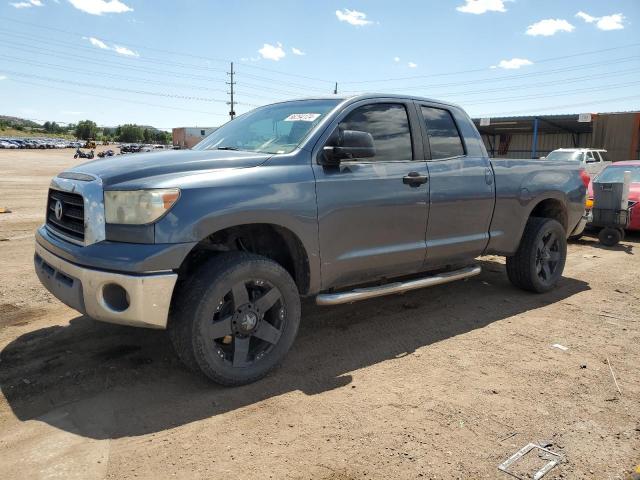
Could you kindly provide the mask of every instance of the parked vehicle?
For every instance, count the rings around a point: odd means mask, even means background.
[[[115,154],[115,152],[113,150],[109,149],[110,150],[103,151],[98,153],[97,155],[101,158],[114,156]]]
[[[75,153],[74,158],[80,158],[93,159],[94,157],[94,151],[92,150],[88,153],[83,152],[83,151],[78,148]]]
[[[611,164],[606,150],[602,149],[570,148],[561,148],[551,152],[544,158],[547,160],[556,161],[554,160],[565,161],[569,160],[579,162],[584,165],[586,171],[591,175],[596,175],[602,171],[607,165]]]
[[[630,231],[640,231],[640,160],[631,160],[627,161],[616,162],[608,166],[589,184],[588,191],[588,199],[587,204],[590,210],[594,205],[594,201],[593,182],[600,182],[604,183],[615,182],[622,182],[624,178],[624,172],[631,171],[631,182],[628,197],[628,213],[629,217],[626,229]],[[589,222],[588,226],[595,226],[592,224],[593,216],[589,214]]]
[[[567,237],[582,219],[587,186],[577,162],[541,162],[537,160],[489,159],[481,138],[470,118],[458,106],[416,97],[363,95],[346,98],[335,97],[283,102],[259,108],[223,125],[191,150],[139,154],[130,162],[116,157],[76,166],[52,179],[45,224],[36,233],[35,269],[42,283],[64,303],[101,321],[168,330],[174,346],[183,362],[225,386],[249,383],[263,377],[282,360],[296,337],[301,315],[300,296],[313,297],[319,305],[334,305],[441,284],[477,275],[480,271],[473,259],[484,254],[506,255],[506,272],[513,285],[539,294],[554,289],[564,269]]]

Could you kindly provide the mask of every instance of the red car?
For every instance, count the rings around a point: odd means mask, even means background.
[[[593,181],[608,182],[623,182],[624,171],[631,171],[631,182],[629,194],[630,216],[630,220],[628,230],[640,231],[640,160],[634,160],[630,161],[620,161],[607,166],[601,173],[590,182],[588,189],[589,207],[593,205]]]

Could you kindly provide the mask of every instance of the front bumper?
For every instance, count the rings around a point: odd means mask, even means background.
[[[68,306],[97,320],[113,323],[141,327],[161,329],[166,328],[170,304],[174,287],[177,280],[177,273],[160,273],[135,275],[111,272],[82,267],[54,255],[36,241],[34,261],[36,272],[41,282],[51,293]]]

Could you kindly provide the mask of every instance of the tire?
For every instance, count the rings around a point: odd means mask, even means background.
[[[601,230],[598,235],[599,242],[606,246],[611,247],[616,245],[623,239],[623,235],[620,229],[610,227],[606,227]]]
[[[287,271],[270,259],[257,255],[240,252],[226,252],[213,257],[201,266],[175,293],[169,326],[169,334],[176,352],[182,361],[191,369],[199,370],[214,382],[227,386],[235,386],[253,382],[265,376],[281,362],[292,345],[298,330],[301,312],[299,293],[295,283]]]
[[[560,223],[555,220],[547,218],[531,217],[527,223],[518,249],[514,255],[506,258],[506,268],[508,277],[512,284],[522,289],[538,293],[548,292],[554,288],[562,275],[566,260],[567,246],[565,230]]]

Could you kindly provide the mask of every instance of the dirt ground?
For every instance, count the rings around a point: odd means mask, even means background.
[[[616,248],[603,248],[591,237],[570,245],[566,273],[558,288],[550,294],[533,295],[510,286],[500,257],[482,257],[483,274],[467,281],[339,307],[304,306],[300,335],[282,367],[262,381],[240,388],[221,388],[180,366],[164,332],[100,324],[61,305],[40,286],[32,268],[33,230],[42,222],[49,177],[74,164],[71,151],[0,151],[0,206],[13,210],[0,218],[0,479],[97,479],[160,478],[205,479],[443,479],[510,478],[496,467],[528,442],[544,442],[565,461],[546,475],[545,479],[624,479],[640,462],[640,235],[633,235]],[[519,472],[531,474],[547,461],[532,452]]]

